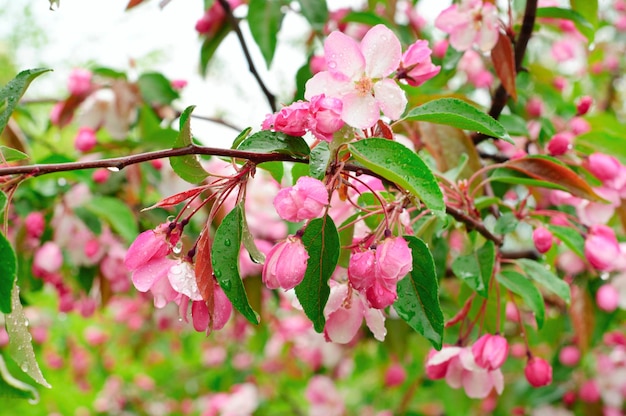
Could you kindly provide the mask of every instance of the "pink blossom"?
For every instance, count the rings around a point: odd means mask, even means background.
[[[527,100],[526,106],[526,111],[529,117],[536,118],[540,117],[544,110],[544,106],[543,102],[540,98],[536,97],[532,97]]]
[[[341,116],[344,122],[356,128],[365,129],[372,127],[379,120],[381,110],[385,116],[395,120],[401,116],[407,103],[405,94],[394,81],[386,78],[398,68],[402,53],[400,43],[394,33],[383,25],[376,25],[367,32],[360,43],[340,32],[334,32],[329,35],[324,44],[324,53],[328,70],[318,73],[306,83],[305,98],[310,100],[314,96],[324,94],[328,97],[340,99],[343,104]]]
[[[504,381],[502,373],[500,369],[488,370],[477,365],[474,358],[471,348],[451,347],[445,347],[440,351],[430,354],[426,364],[426,371],[428,378],[437,379],[445,377],[447,384],[451,387],[456,389],[463,387],[468,397],[473,398],[486,398],[494,388],[498,394],[502,393],[504,386]]]
[[[78,132],[75,138],[74,145],[77,150],[81,152],[87,152],[93,149],[97,143],[97,139],[95,135],[95,131],[89,127],[81,127]]]
[[[78,96],[86,95],[91,89],[92,74],[89,70],[82,68],[74,68],[71,72],[68,78],[67,86],[69,91],[71,95]]]
[[[166,276],[175,262],[167,257],[171,247],[166,239],[167,224],[163,224],[154,231],[150,230],[146,231],[140,234],[131,245],[126,253],[124,263],[127,269],[132,272],[132,278],[134,286],[140,291],[145,292],[149,290],[154,284]]]
[[[110,176],[111,172],[107,169],[96,169],[92,175],[92,178],[95,183],[101,184],[106,182]]]
[[[494,370],[500,368],[506,360],[508,353],[508,342],[503,336],[497,335],[485,334],[476,341],[472,347],[472,351],[475,361],[479,366],[488,370]]]
[[[553,236],[551,232],[547,228],[543,227],[538,227],[533,231],[533,235],[532,235],[535,246],[540,253],[545,253],[551,249],[553,242]]]
[[[550,155],[555,156],[559,156],[564,154],[571,148],[571,144],[573,140],[574,136],[571,132],[567,131],[563,131],[555,134],[550,140],[547,145],[547,149]]]
[[[408,274],[412,269],[412,254],[410,249],[406,240],[401,237],[389,237],[377,246],[376,253],[376,258],[378,275],[388,282],[396,282]]]
[[[325,58],[323,56],[317,55],[313,55],[310,60],[310,64],[309,62],[311,72],[313,75],[325,70],[327,70]]]
[[[455,4],[447,8],[439,15],[435,21],[435,26],[446,33],[450,34],[450,44],[456,49],[460,51],[465,51],[475,45],[483,52],[489,52],[496,44],[499,36],[498,19],[498,13],[497,9],[493,4],[479,0],[462,0],[460,4]]]
[[[419,40],[409,46],[403,55],[398,72],[397,78],[406,81],[409,85],[417,87],[438,74],[441,68],[433,64],[430,57],[432,52],[428,46],[428,42],[424,40]]]
[[[581,356],[580,350],[576,346],[572,345],[564,346],[559,353],[559,359],[560,363],[566,366],[573,366],[577,365],[580,360]]]
[[[43,233],[45,229],[46,222],[43,213],[39,212],[31,212],[26,216],[24,220],[24,224],[26,231],[27,236],[35,239],[39,239]]]
[[[591,173],[603,182],[611,180],[617,177],[620,172],[621,164],[615,157],[600,153],[594,153],[589,155],[587,161],[587,167]]]
[[[223,7],[216,1],[195,24],[195,29],[199,34],[212,36],[218,31],[226,16]],[[241,0],[227,0],[232,11],[244,2]]]
[[[215,283],[213,294],[213,310],[210,311],[205,301],[201,300],[194,300],[192,303],[191,312],[194,329],[199,332],[205,332],[209,333],[214,330],[219,330],[223,328],[231,317],[232,311],[232,305],[230,301],[219,285]]]
[[[584,252],[586,258],[595,269],[602,271],[609,271],[613,269],[613,265],[620,255],[620,248],[614,232],[610,227],[603,225],[594,225],[590,227],[590,231],[585,241]]]
[[[197,284],[195,272],[193,265],[187,261],[177,260],[167,271],[167,277],[172,288],[177,292],[187,297],[193,301],[201,301],[202,297]]]
[[[437,58],[442,59],[445,57],[449,43],[447,39],[443,39],[435,43],[432,50],[432,54]]]
[[[577,116],[581,116],[586,114],[589,110],[591,107],[593,103],[593,98],[589,96],[583,96],[578,99],[578,100],[576,104],[577,112]]]
[[[374,250],[369,249],[361,252],[356,252],[351,255],[348,268],[348,275],[350,282],[355,289],[360,290],[365,290],[371,286],[374,282],[376,274],[376,254]]]
[[[352,290],[346,285],[336,285],[331,288],[330,296],[324,310],[324,314],[326,318],[326,322],[324,330],[324,335],[328,341],[344,344],[349,343],[356,335],[361,325],[364,317],[367,325],[374,335],[377,340],[382,341],[386,335],[386,330],[384,324],[384,317],[381,311],[370,307],[357,291]]]
[[[593,403],[599,401],[601,396],[599,388],[597,383],[593,380],[587,380],[580,386],[579,395],[580,399],[584,402],[589,403]]]
[[[273,289],[282,288],[286,290],[291,289],[298,285],[304,277],[309,256],[302,242],[301,238],[295,237],[288,237],[288,239],[277,244],[269,252],[263,267],[262,276],[263,282],[268,288]]]
[[[59,246],[54,242],[48,241],[41,246],[34,255],[33,265],[33,269],[46,273],[55,273],[60,269],[63,263],[63,255]]]
[[[312,97],[309,108],[310,112],[310,116],[308,128],[315,137],[321,140],[331,142],[333,138],[333,134],[339,130],[345,125],[341,118],[342,108],[343,104],[342,101],[336,98],[326,97],[322,95]]]
[[[345,412],[345,407],[343,399],[337,390],[333,382],[329,377],[321,375],[316,375],[311,378],[306,388],[305,395],[311,406],[309,413],[310,416],[342,416]]]
[[[181,90],[185,88],[188,84],[188,81],[184,79],[172,79],[170,83],[173,89],[177,90]]]
[[[552,382],[552,368],[548,362],[542,358],[533,356],[528,361],[524,370],[525,376],[528,382],[534,387],[540,387],[548,385]]]
[[[485,67],[482,57],[474,50],[467,50],[460,59],[457,66],[458,70],[466,73],[468,82],[472,83],[476,88],[486,88],[492,85],[494,78],[492,74]]]
[[[608,312],[613,312],[619,305],[620,295],[618,291],[611,283],[603,284],[597,291],[595,297],[597,306],[602,310]]]
[[[281,189],[276,196],[274,200],[274,205],[279,216],[287,221],[298,222],[319,217],[329,202],[328,192],[324,184],[320,180],[305,176],[299,178],[294,186]]]
[[[393,363],[387,369],[385,373],[384,383],[386,387],[394,387],[403,384],[407,377],[407,373],[404,367],[398,363]]]
[[[268,115],[264,121],[262,127],[264,129],[270,129],[294,136],[303,136],[308,128],[310,115],[309,109],[310,103],[302,101],[297,101],[288,106],[284,107],[277,113]]]
[[[378,309],[383,309],[391,305],[396,301],[397,297],[396,282],[386,282],[380,278],[376,278],[371,286],[368,287],[365,292],[367,300],[372,307]]]
[[[92,326],[88,326],[83,333],[84,338],[88,345],[93,346],[102,345],[108,341],[109,337],[108,333],[102,329],[98,327]]]

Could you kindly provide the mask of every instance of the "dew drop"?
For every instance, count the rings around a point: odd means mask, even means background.
[[[175,254],[180,254],[182,250],[182,242],[179,241],[172,249],[172,250],[174,253]]]
[[[224,239],[224,245],[228,247],[232,246],[231,245],[231,241],[230,239],[226,239],[225,241]]]
[[[119,172],[120,170],[119,168],[115,167],[108,167],[107,169],[112,172]]]
[[[333,61],[331,61],[328,63],[328,67],[331,69],[335,69],[337,67],[337,63]]]
[[[220,285],[224,291],[230,291],[231,287],[231,283],[230,280],[228,280],[221,282]]]
[[[222,274],[221,270],[214,270],[214,274],[216,278],[220,278],[222,275]]]

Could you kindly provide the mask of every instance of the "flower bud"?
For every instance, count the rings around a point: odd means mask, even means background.
[[[559,354],[559,362],[565,366],[573,366],[577,365],[580,360],[581,355],[580,351],[577,347],[573,345],[569,345],[562,348]]]
[[[385,376],[384,383],[386,387],[393,387],[401,385],[407,379],[407,374],[405,368],[398,363],[394,363],[386,370]]]
[[[95,131],[88,127],[81,127],[76,135],[74,145],[76,149],[81,152],[87,152],[93,149],[97,143],[97,139],[95,135]]]
[[[282,288],[286,290],[293,288],[301,282],[305,273],[309,256],[300,238],[294,237],[289,237],[288,239],[275,245],[269,252],[263,267],[262,276],[263,283],[270,289]]]
[[[566,131],[555,134],[547,144],[547,150],[551,156],[557,156],[565,154],[570,148],[574,136],[571,132]]]
[[[396,285],[387,285],[380,279],[375,279],[373,283],[366,291],[366,295],[367,299],[372,307],[376,309],[383,309],[393,304],[397,298]]]
[[[548,385],[552,382],[552,368],[549,363],[545,360],[541,358],[532,356],[527,363],[524,371],[527,381],[534,387],[540,387]]]
[[[341,114],[343,105],[342,101],[336,98],[326,97],[322,94],[311,98],[309,107],[310,115],[308,128],[315,137],[323,141],[331,142],[333,138],[333,134],[342,128],[345,123],[341,118]]]
[[[33,264],[34,269],[37,270],[49,273],[55,273],[60,269],[63,263],[63,256],[60,248],[55,242],[48,241],[39,248],[35,254]]]
[[[477,340],[472,347],[472,351],[476,364],[488,370],[494,370],[500,368],[507,358],[508,352],[508,342],[503,336],[497,335],[485,334]]]
[[[602,310],[608,312],[612,312],[618,307],[620,295],[617,289],[612,284],[608,283],[603,285],[597,290],[596,295],[596,302],[598,307]]]
[[[603,225],[595,225],[590,227],[590,231],[585,241],[584,252],[586,258],[593,267],[600,271],[611,271],[614,263],[620,254],[620,248],[614,232],[610,227]]]
[[[73,69],[68,78],[68,89],[71,95],[79,96],[87,94],[91,88],[92,73],[88,70],[83,68],[77,68]]]
[[[375,250],[365,250],[367,251],[353,253],[350,258],[348,269],[348,277],[353,287],[358,290],[365,290],[371,286],[374,282],[376,271],[376,259]]]
[[[24,224],[26,231],[27,236],[36,239],[40,238],[44,231],[45,227],[45,219],[44,215],[40,212],[31,212],[25,217]]]
[[[540,117],[544,111],[544,107],[543,102],[540,98],[532,97],[528,99],[526,106],[526,111],[529,117],[536,118]]]
[[[601,396],[600,391],[597,384],[594,380],[586,380],[581,386],[579,392],[579,396],[582,401],[588,403],[593,403],[599,401]]]
[[[428,42],[424,40],[419,40],[408,47],[402,58],[398,72],[399,78],[405,80],[410,85],[415,87],[419,86],[439,73],[441,67],[433,65],[430,57],[432,52],[428,46]]]
[[[599,179],[603,181],[614,179],[620,172],[621,164],[615,157],[600,153],[592,153],[587,160],[587,165],[590,172]]]
[[[593,98],[589,96],[582,96],[578,101],[576,105],[577,111],[577,115],[580,116],[584,115],[588,112],[590,108],[593,103]]]
[[[395,283],[407,275],[412,269],[412,254],[407,242],[401,237],[389,237],[377,246],[376,253],[376,261],[379,276],[389,283]]]
[[[319,180],[307,176],[303,176],[299,178],[294,186],[281,189],[274,199],[274,206],[279,216],[285,220],[293,222],[298,222],[320,216],[324,208],[329,202],[328,192],[324,184]]]
[[[552,247],[553,239],[552,233],[545,227],[537,227],[533,232],[533,241],[537,250],[541,253],[546,253]]]

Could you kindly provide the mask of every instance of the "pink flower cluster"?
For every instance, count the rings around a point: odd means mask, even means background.
[[[450,35],[450,43],[456,50],[463,51],[470,49],[474,45],[484,52],[490,52],[496,44],[499,36],[498,17],[498,12],[496,6],[492,3],[481,0],[463,0],[458,4],[454,4],[443,11],[437,18],[435,22],[436,27]]]
[[[327,97],[323,94],[312,97],[309,102],[303,101],[299,101],[283,108],[277,113],[268,115],[262,124],[262,128],[266,130],[272,130],[282,132],[294,136],[302,136],[307,132],[311,132],[317,139],[329,142],[333,140],[333,134],[342,128],[344,124],[340,117],[342,110],[342,103],[339,99]]]

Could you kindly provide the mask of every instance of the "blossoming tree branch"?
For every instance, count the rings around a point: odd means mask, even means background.
[[[268,102],[268,114],[253,127],[234,132],[231,148],[206,147],[206,137],[193,137],[192,128],[200,119],[193,107],[177,108],[179,93],[186,83],[151,71],[135,76],[107,67],[79,68],[69,74],[66,96],[53,103],[47,129],[69,138],[65,144],[43,143],[24,127],[32,104],[22,96],[48,69],[25,69],[1,90],[0,204],[4,219],[0,243],[0,310],[5,316],[7,353],[0,356],[0,371],[8,392],[29,397],[39,394],[31,384],[16,379],[4,364],[9,358],[38,384],[50,387],[38,364],[24,309],[33,293],[46,289],[56,294],[59,313],[78,312],[87,318],[119,297],[149,300],[155,313],[172,309],[187,326],[212,338],[223,330],[245,340],[246,328],[272,327],[268,338],[288,330],[350,350],[362,343],[384,342],[393,357],[386,384],[401,385],[408,377],[402,363],[418,361],[422,372],[407,386],[395,411],[426,410],[411,402],[418,386],[445,385],[481,402],[483,411],[510,414],[516,406],[562,407],[583,415],[601,408],[605,415],[623,414],[626,391],[626,340],[622,309],[626,308],[626,247],[624,241],[626,170],[622,74],[626,3],[616,0],[604,9],[595,1],[515,1],[462,0],[447,7],[431,22],[417,11],[430,1],[376,1],[359,10],[333,9],[323,1],[205,0],[205,13],[195,25],[201,39],[200,68],[204,74],[218,48],[230,33],[237,37],[256,84]],[[259,48],[268,68],[272,65],[282,19],[288,14],[299,14],[310,26],[306,60],[296,75],[294,95],[277,99],[264,82],[251,57],[250,48]],[[339,415],[359,411],[335,396],[332,377],[311,375],[305,395],[313,414]],[[418,359],[397,344],[412,330],[432,348]],[[227,413],[225,398],[213,405],[219,414],[251,414],[263,399],[270,403],[277,397],[258,398],[263,386],[249,385],[257,393],[241,413]],[[141,13],[142,1],[130,1],[128,13]],[[247,44],[241,28],[248,26],[255,44]],[[523,390],[546,391],[525,401]],[[455,404],[438,404],[452,414]],[[234,389],[231,397],[251,390]]]

